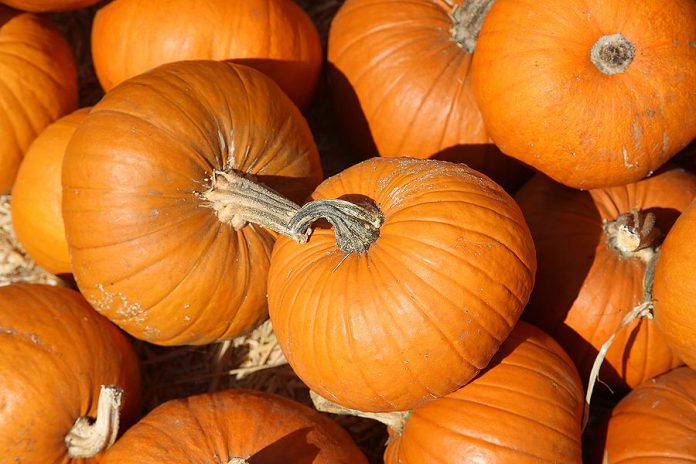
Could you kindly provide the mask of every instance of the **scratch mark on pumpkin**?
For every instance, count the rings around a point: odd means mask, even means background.
[[[623,160],[624,164],[626,168],[633,168],[639,166],[638,162],[633,163],[629,162],[627,149],[624,147],[622,148]]]
[[[641,139],[643,131],[642,127],[636,123],[633,123],[631,127],[632,137],[634,144],[636,150],[640,150],[641,143]]]
[[[661,153],[662,156],[666,155],[668,151],[669,147],[669,141],[668,136],[666,132],[663,132],[662,148]]]

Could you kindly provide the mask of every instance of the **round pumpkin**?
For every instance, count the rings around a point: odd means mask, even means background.
[[[575,362],[583,381],[587,381],[599,349],[608,339],[628,312],[644,300],[643,283],[647,262],[681,211],[685,209],[696,195],[696,176],[681,169],[670,169],[637,183],[585,192],[569,189],[541,176],[535,177],[519,191],[516,197],[532,232],[537,250],[538,267],[536,284],[529,303],[522,317],[543,329],[557,340]],[[598,378],[615,390],[631,388],[678,365],[679,361],[669,348],[662,334],[651,321],[639,318],[618,333],[606,355]],[[651,214],[656,219],[650,230],[640,234],[646,239],[639,250],[631,251],[622,247],[613,228],[621,218],[633,219],[633,211],[639,212],[638,228],[643,228]]]
[[[47,12],[71,10],[77,9],[89,6],[98,2],[100,0],[1,0],[0,2],[15,8],[22,10],[36,12]]]
[[[0,194],[8,194],[11,189],[24,153],[34,139],[47,125],[76,108],[78,99],[77,88],[77,73],[70,48],[58,29],[47,19],[28,13],[22,13],[0,4]]]
[[[694,432],[696,428],[696,372],[688,367],[682,367],[648,381],[641,385],[626,396],[613,410],[609,421],[603,455],[605,464],[635,464],[669,462],[674,463],[690,463],[696,459],[696,441]]]
[[[678,219],[664,241],[655,272],[654,293],[655,305],[654,309],[655,321],[672,349],[690,368],[696,368],[696,245],[696,203],[694,201]]]
[[[497,0],[489,11],[480,34],[472,65],[472,86],[489,134],[503,152],[530,165],[565,185],[585,189],[629,184],[649,175],[696,137],[696,92],[696,49],[693,45],[696,26],[696,3],[691,0],[673,0],[636,2],[628,0],[563,0],[531,3],[521,0]]]
[[[476,0],[453,6],[442,0],[417,0],[406,2],[395,0],[348,0],[341,8],[332,23],[328,48],[329,76],[338,117],[361,155],[372,156],[376,153],[386,157],[408,156],[422,158],[436,158],[454,162],[461,161],[489,176],[506,187],[513,188],[523,183],[526,170],[519,164],[503,155],[491,143],[470,87],[471,60],[477,34],[486,11],[486,1]]]
[[[98,411],[101,386],[114,385],[125,391],[121,413],[121,422],[132,423],[140,412],[140,375],[136,356],[126,337],[110,322],[96,313],[78,293],[70,289],[43,285],[15,284],[0,288],[0,406],[0,462],[55,463],[82,462],[79,452],[90,448],[89,442],[79,438],[81,430],[85,438],[91,436],[91,420],[96,418],[99,425],[105,418]]]
[[[111,448],[102,461],[103,464],[146,464],[153,463],[187,464],[193,462],[213,462],[223,464],[241,464],[245,463],[266,464],[282,463],[291,464],[366,464],[367,460],[346,432],[335,423],[310,408],[283,397],[252,390],[228,390],[170,401],[156,408],[131,429]]]
[[[408,417],[400,435],[391,430],[392,437],[385,452],[385,464],[417,464],[429,462],[462,463],[466,462],[537,463],[541,462],[582,463],[580,425],[584,403],[583,390],[577,371],[568,356],[553,339],[532,325],[520,322],[484,371],[470,383],[453,393],[417,408]]]
[[[233,172],[254,176],[261,182],[299,202],[321,181],[321,167],[312,135],[302,115],[275,83],[261,73],[245,66],[213,61],[192,61],[168,64],[134,78],[114,89],[85,117],[68,145],[63,166],[63,215],[74,275],[79,288],[93,306],[133,336],[158,344],[202,344],[233,337],[252,329],[266,317],[266,281],[274,235],[268,230],[234,219],[234,211],[216,209],[217,201],[205,195],[220,173]],[[226,190],[223,197],[235,194]]]
[[[374,158],[355,165],[321,184],[311,197],[316,200],[341,199],[364,205],[379,218],[375,224],[360,223],[348,232],[343,229],[354,219],[328,216],[333,228],[318,223],[304,246],[282,236],[274,247],[269,276],[269,312],[281,348],[297,375],[317,394],[344,407],[371,412],[408,410],[458,389],[485,367],[513,328],[532,290],[536,263],[532,239],[517,205],[500,187],[485,176],[461,164],[408,158]],[[303,210],[314,205],[331,204],[333,200],[306,204]],[[372,233],[359,236],[372,226]]]
[[[274,79],[299,107],[304,107],[309,103],[319,78],[322,62],[321,44],[316,28],[304,11],[291,0],[202,0],[194,2],[187,0],[115,0],[98,11],[95,17],[92,33],[92,52],[97,76],[106,91],[123,81],[162,64],[176,61],[201,59],[222,60],[232,59],[239,63],[254,67]]]
[[[28,150],[20,166],[12,192],[11,201],[13,227],[20,242],[32,259],[43,268],[54,274],[71,273],[71,268],[61,209],[62,192],[61,179],[62,165],[67,145],[79,124],[89,112],[89,108],[83,108],[64,117],[49,126],[37,137]]]

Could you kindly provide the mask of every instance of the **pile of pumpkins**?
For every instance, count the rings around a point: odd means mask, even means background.
[[[13,228],[29,255],[48,272],[73,275],[77,289],[19,284],[0,288],[0,462],[44,463],[362,463],[366,457],[331,417],[284,398],[250,390],[214,392],[164,403],[142,418],[140,370],[128,336],[159,345],[204,345],[246,334],[270,316],[283,355],[317,400],[341,412],[373,417],[390,425],[384,460],[387,464],[582,462],[581,435],[588,408],[585,392],[599,379],[620,400],[592,446],[594,459],[607,463],[696,459],[696,174],[667,162],[696,138],[696,3],[692,0],[555,0],[345,0],[331,24],[325,63],[319,34],[309,16],[291,0],[114,0],[99,6],[92,29],[92,60],[105,95],[94,107],[77,109],[77,73],[69,45],[43,12],[82,8],[97,0],[0,0],[0,79],[0,192],[12,195]],[[302,113],[312,102],[323,71],[331,90],[332,108],[346,143],[364,160],[324,180],[315,138]]]

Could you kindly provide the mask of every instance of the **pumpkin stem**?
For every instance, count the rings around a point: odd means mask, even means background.
[[[70,458],[91,458],[110,447],[117,437],[119,425],[119,418],[123,389],[117,386],[109,385],[102,385],[98,401],[96,419],[84,416],[77,419],[70,432],[66,435],[65,440]]]
[[[227,464],[249,464],[249,461],[243,458],[237,457],[235,457],[231,459]]]
[[[617,33],[612,35],[605,35],[599,38],[592,48],[590,57],[593,64],[603,73],[608,75],[612,75],[624,72],[632,62],[635,56],[635,48],[633,44],[621,34]]]
[[[487,14],[495,0],[470,0],[454,7],[451,15],[454,25],[451,31],[453,39],[458,45],[463,48],[469,53],[473,53],[482,27],[483,22]]]
[[[649,213],[645,214],[639,211],[632,211],[634,212],[621,214],[619,217],[612,221],[605,221],[604,226],[604,230],[610,247],[624,257],[641,259],[647,263],[652,259],[656,243],[660,236],[660,231],[655,226],[655,217],[653,213]]]
[[[408,419],[413,411],[407,411],[383,413],[368,413],[343,407],[324,398],[310,389],[310,396],[314,405],[317,410],[322,412],[340,415],[348,415],[376,420],[387,426],[398,435],[401,435]]]

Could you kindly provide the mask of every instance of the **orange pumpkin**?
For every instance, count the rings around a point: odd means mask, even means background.
[[[516,197],[534,237],[539,265],[536,284],[528,306],[522,317],[540,327],[557,339],[577,365],[582,379],[586,382],[599,349],[615,330],[625,315],[643,301],[643,282],[647,261],[654,257],[654,250],[681,211],[685,209],[696,195],[696,176],[681,169],[671,169],[634,184],[585,192],[569,189],[539,175],[521,189]],[[644,381],[677,366],[679,362],[667,345],[663,336],[650,320],[636,320],[616,335],[600,371],[600,380],[617,390],[635,387]],[[640,228],[641,243],[636,251],[618,241],[620,237],[616,229],[622,218],[630,221],[628,228]],[[656,221],[650,227],[643,227],[652,213]],[[633,211],[638,212],[638,222],[634,221]]]
[[[62,165],[67,145],[79,124],[89,112],[89,108],[83,108],[64,117],[49,126],[37,137],[28,150],[20,167],[12,193],[11,202],[13,226],[19,241],[34,261],[48,271],[54,274],[71,273],[71,268],[61,209],[62,192],[61,179]]]
[[[47,125],[77,107],[77,73],[70,48],[58,29],[47,19],[28,13],[22,13],[0,4],[0,195],[9,193],[13,184],[24,153],[34,139]]]
[[[15,8],[22,10],[36,12],[46,12],[72,10],[89,6],[98,2],[100,0],[1,0],[0,2]]]
[[[453,6],[442,0],[348,0],[340,9],[331,26],[328,51],[330,78],[338,117],[363,156],[372,156],[376,153],[388,157],[406,156],[461,161],[491,177],[505,187],[519,186],[526,171],[522,166],[501,154],[491,143],[470,87],[471,60],[477,34],[486,11],[485,2],[475,1]]]
[[[485,367],[515,325],[533,287],[536,263],[533,244],[527,227],[515,202],[493,181],[466,166],[440,161],[399,158],[375,158],[351,167],[321,184],[311,197],[319,201],[307,203],[293,219],[292,224],[313,221],[317,216],[326,217],[334,229],[318,224],[305,246],[280,237],[273,251],[269,280],[269,311],[280,346],[297,375],[319,395],[344,407],[371,412],[408,410],[458,389]],[[355,220],[364,214],[365,222]]]
[[[430,462],[462,463],[467,462],[492,462],[527,463],[552,462],[568,464],[582,462],[580,425],[583,408],[583,387],[570,358],[553,339],[532,325],[520,322],[510,335],[485,371],[469,384],[449,395],[419,407],[409,415],[401,434],[391,432],[392,438],[385,452],[385,464],[418,464]]]
[[[694,461],[696,455],[696,372],[684,366],[646,382],[634,390],[615,407],[608,423],[608,429],[603,455],[605,464],[682,463],[686,464]]]
[[[655,305],[654,309],[655,321],[672,349],[690,368],[696,368],[696,312],[695,308],[696,294],[696,245],[694,241],[696,234],[696,201],[679,217],[667,236],[661,250],[655,273],[654,292]]]
[[[532,3],[521,0],[497,0],[489,11],[480,34],[472,66],[472,86],[489,134],[503,152],[526,163],[568,186],[585,189],[629,184],[649,175],[696,137],[696,48],[693,43],[696,26],[696,3],[692,0],[636,1],[626,0],[562,0]]]
[[[95,308],[134,336],[158,344],[203,344],[233,337],[253,328],[266,317],[266,282],[274,234],[237,217],[234,207],[218,208],[220,200],[204,193],[219,178],[235,172],[253,176],[297,202],[307,196],[322,177],[318,153],[308,126],[295,106],[268,77],[248,67],[213,61],[171,63],[129,80],[107,94],[82,122],[67,148],[63,169],[63,215],[74,275],[83,294]],[[238,201],[244,201],[244,187],[217,194],[226,198],[238,193]]]
[[[186,0],[115,0],[98,11],[94,21],[92,36],[92,50],[96,72],[103,87],[107,91],[124,80],[165,63],[191,59],[232,60],[251,66],[273,78],[298,106],[305,107],[312,97],[321,70],[322,52],[318,34],[310,18],[291,0],[204,0],[193,2]]]
[[[134,421],[140,409],[140,379],[137,359],[126,337],[106,319],[98,315],[77,292],[65,288],[42,285],[15,284],[0,289],[0,406],[0,461],[30,463],[77,463],[99,451],[113,440],[118,427],[118,411],[102,400],[108,396],[100,393],[102,384],[121,387],[105,391],[125,392],[120,418],[125,424]]]
[[[251,390],[229,390],[170,401],[158,407],[129,430],[105,456],[102,464],[153,464],[157,463],[186,464],[193,462],[206,462],[226,464],[276,464],[363,464],[368,462],[348,434],[335,423],[310,408],[283,397]]]

